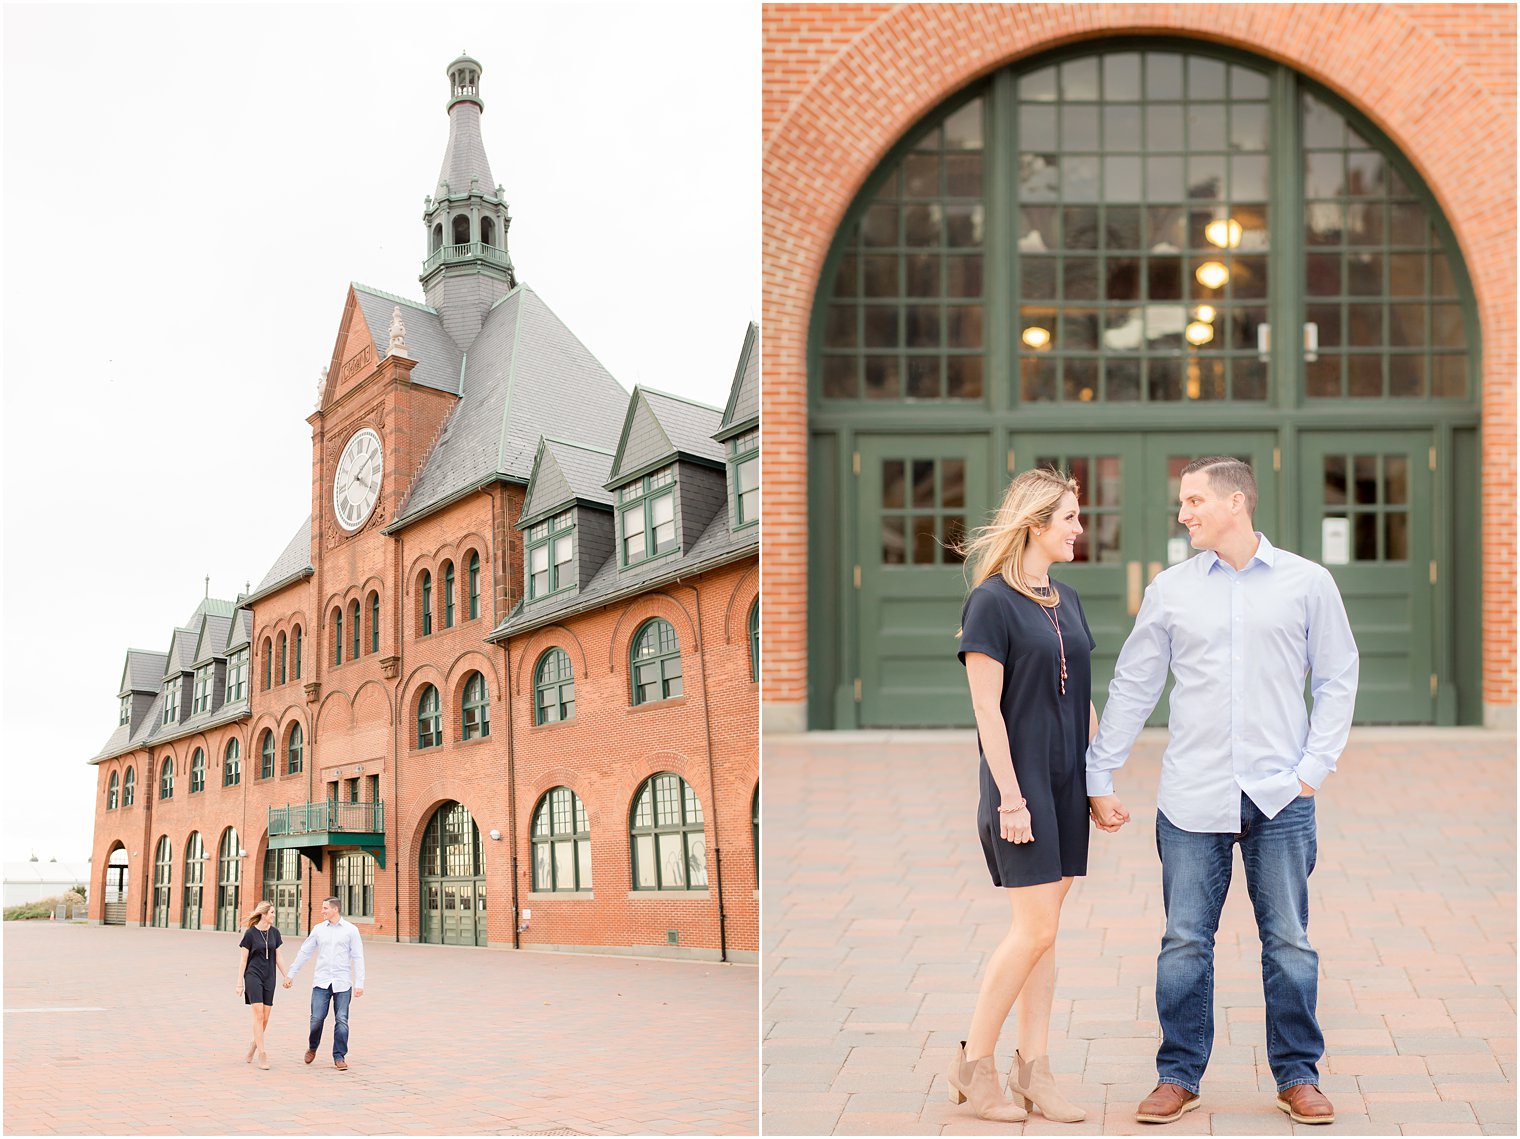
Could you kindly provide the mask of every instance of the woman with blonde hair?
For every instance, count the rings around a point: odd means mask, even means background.
[[[1086,1113],[1063,1096],[1052,1077],[1046,1050],[1055,979],[1054,949],[1062,904],[1075,877],[1086,875],[1089,809],[1085,780],[1085,751],[1097,719],[1091,702],[1090,654],[1095,645],[1075,590],[1050,579],[1050,566],[1075,559],[1075,542],[1082,533],[1077,482],[1052,470],[1030,470],[1012,480],[991,524],[976,531],[963,546],[971,589],[963,611],[958,654],[967,671],[981,755],[978,828],[993,884],[1006,890],[1011,906],[1011,928],[990,956],[966,1040],[956,1049],[947,1078],[952,1103],[970,1101],[978,1117],[1003,1122],[1020,1122],[1033,1107],[1053,1122],[1078,1122]],[[1008,1084],[1012,1102],[1004,1097],[994,1052],[1000,1032],[1016,1000],[1019,1008],[1019,1042]]]
[[[274,998],[276,971],[282,977],[287,975],[279,955],[282,938],[280,931],[273,926],[273,904],[267,900],[260,900],[245,920],[245,929],[240,944],[241,952],[237,990],[252,1010],[253,1024],[253,1038],[244,1061],[251,1062],[257,1052],[259,1068],[269,1070],[264,1038]]]

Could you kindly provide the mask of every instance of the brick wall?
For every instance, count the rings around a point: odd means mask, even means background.
[[[763,345],[766,371],[763,434],[766,497],[764,678],[767,722],[800,728],[807,676],[806,643],[806,331],[816,285],[833,235],[864,180],[904,131],[955,90],[1012,61],[1073,40],[1147,32],[1186,36],[1230,45],[1277,59],[1333,89],[1369,116],[1408,155],[1432,189],[1453,226],[1474,281],[1483,331],[1484,701],[1512,711],[1515,704],[1516,417],[1515,260],[1515,9],[1505,5],[947,5],[766,5],[763,9]]]

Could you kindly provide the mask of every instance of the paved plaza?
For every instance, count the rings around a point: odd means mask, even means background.
[[[1328,1041],[1321,1086],[1337,1106],[1333,1128],[1297,1126],[1274,1107],[1274,1086],[1266,1059],[1258,944],[1239,857],[1218,937],[1216,1039],[1199,1109],[1166,1128],[1137,1124],[1132,1113],[1155,1079],[1154,965],[1163,924],[1154,836],[1156,785],[1164,733],[1148,730],[1116,784],[1133,820],[1116,836],[1093,831],[1089,876],[1077,883],[1065,906],[1051,1044],[1052,1067],[1089,1117],[1082,1124],[990,1124],[947,1102],[944,1075],[953,1044],[965,1035],[985,958],[1007,928],[1008,903],[990,883],[974,828],[977,762],[973,732],[873,733],[769,737],[765,741],[762,1063],[765,1134],[1344,1134],[1516,1134],[1515,737],[1472,729],[1358,729],[1318,802],[1318,867],[1311,878],[1310,936],[1321,956],[1320,1017]],[[1004,1073],[1017,1041],[1012,1017],[997,1052]]]
[[[757,1119],[757,969],[745,966],[366,942],[366,994],[352,1001],[349,1072],[331,1066],[331,1021],[315,1064],[303,1065],[312,965],[308,962],[292,989],[278,991],[269,1028],[270,1071],[243,1062],[251,1018],[235,991],[238,934],[15,922],[4,926],[4,1130],[12,1134],[523,1134],[755,1134]],[[287,966],[299,944],[286,941]]]

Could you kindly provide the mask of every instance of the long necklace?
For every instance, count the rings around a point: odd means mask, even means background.
[[[1059,605],[1059,594],[1056,592],[1057,601],[1055,606],[1047,606],[1040,604],[1040,608],[1051,624],[1057,635],[1060,654],[1060,692],[1063,696],[1066,692],[1066,682],[1068,678],[1067,663],[1064,651],[1064,640],[1057,615],[1055,611]],[[1053,586],[1047,587],[1051,592],[1055,592]]]
[[[263,930],[259,930],[264,946],[264,956],[267,961],[269,958],[268,940],[267,933]]]

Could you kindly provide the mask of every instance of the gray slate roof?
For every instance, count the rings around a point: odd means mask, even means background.
[[[229,628],[228,639],[225,648],[229,652],[244,645],[251,645],[252,619],[252,613],[250,608],[240,608]]]
[[[495,185],[483,144],[480,126],[481,108],[472,102],[455,103],[449,110],[450,128],[449,139],[441,167],[435,197],[470,193],[472,178],[478,181],[477,191],[494,197]]]
[[[724,449],[713,438],[723,417],[719,408],[640,386],[629,403],[608,485],[613,486],[633,475],[680,454],[708,461],[720,467],[724,461]]]
[[[614,499],[604,486],[609,476],[613,457],[609,451],[554,439],[545,439],[541,442],[518,525],[521,528],[536,521],[538,517],[555,511],[579,500],[611,507]]]
[[[249,597],[255,597],[302,573],[310,571],[311,519],[309,515]]]
[[[527,483],[542,435],[609,448],[615,444],[628,394],[530,287],[520,284],[494,305],[465,357],[463,390],[393,526],[407,521],[496,476]]]
[[[233,623],[232,617],[208,613],[203,616],[194,655],[194,664],[199,665],[209,662],[214,658],[224,656],[229,630]]]
[[[174,630],[171,640],[171,645],[163,678],[165,679],[177,673],[192,670],[195,658],[195,649],[198,638],[198,629],[180,627]]]
[[[759,380],[760,376],[758,325],[752,321],[748,326],[727,405],[717,435],[720,440],[739,434],[758,423],[760,400]]]
[[[168,655],[161,652],[129,648],[123,672],[123,681],[118,697],[132,692],[157,692],[161,687],[168,663]]]
[[[445,329],[437,309],[354,282],[352,287],[375,346],[377,360],[382,360],[390,355],[390,327],[395,308],[401,306],[407,355],[417,362],[411,372],[412,383],[455,394],[459,394],[461,353]]]

